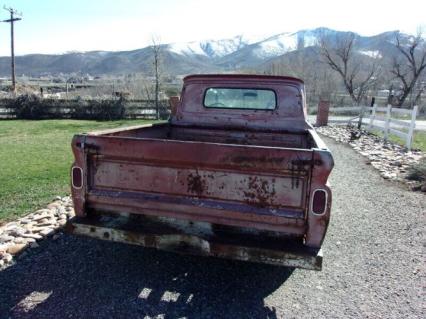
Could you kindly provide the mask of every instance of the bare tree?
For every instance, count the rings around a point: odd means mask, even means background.
[[[317,105],[319,96],[326,96],[331,99],[332,90],[336,87],[337,77],[327,66],[319,61],[315,50],[315,52],[298,52],[284,56],[267,65],[264,73],[272,75],[282,75],[293,76],[304,80],[307,100],[307,105],[312,106]]]
[[[337,39],[333,45],[330,40],[330,39],[324,36],[321,36],[320,43],[321,54],[331,69],[338,73],[343,81],[344,86],[353,101],[356,105],[360,104],[370,88],[375,84],[379,70],[375,62],[368,66],[355,58],[354,52],[355,34],[353,33],[349,33],[343,39]],[[361,69],[361,65],[364,65],[364,69]]]
[[[151,46],[153,54],[153,60],[154,58],[153,65],[154,69],[155,85],[155,102],[156,114],[158,120],[160,116],[159,107],[159,101],[160,79],[160,71],[161,47],[158,38],[152,37],[152,46]]]
[[[425,41],[422,37],[419,31],[416,37],[411,37],[409,43],[405,45],[402,42],[401,35],[397,32],[395,36],[395,46],[399,53],[399,56],[394,57],[393,60],[391,72],[400,83],[401,93],[395,96],[398,106],[402,106],[407,97],[415,92],[413,92],[416,87],[416,83],[419,78],[426,67],[426,48]],[[419,98],[424,88],[423,84],[419,86],[417,95],[414,100],[415,101]]]

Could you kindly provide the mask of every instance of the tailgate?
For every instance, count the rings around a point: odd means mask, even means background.
[[[76,165],[80,165],[85,173],[84,184],[80,191],[81,207],[80,216],[90,209],[101,211],[124,212],[180,218],[229,225],[249,227],[260,229],[280,231],[302,235],[305,230],[305,213],[311,174],[312,151],[307,150],[212,143],[102,136],[89,136],[75,137],[74,142]],[[79,190],[73,189],[73,196],[78,195]]]

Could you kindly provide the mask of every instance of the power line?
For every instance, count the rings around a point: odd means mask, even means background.
[[[11,89],[14,93],[16,88],[15,65],[14,42],[14,22],[17,21],[22,20],[22,13],[20,13],[16,10],[11,7],[8,7],[4,6],[4,9],[9,12],[10,16],[10,19],[0,21],[2,22],[6,22],[11,24],[11,71],[12,85]]]

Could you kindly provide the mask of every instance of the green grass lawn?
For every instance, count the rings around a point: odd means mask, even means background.
[[[415,131],[412,145],[412,149],[420,149],[421,151],[426,152],[426,132],[422,131]],[[392,134],[389,134],[389,139],[390,141],[400,145],[405,146],[405,140],[399,137]],[[383,137],[384,136],[382,131],[377,130],[373,130],[372,133],[379,136]]]
[[[423,150],[421,151],[426,152],[426,132],[422,131],[423,132],[417,131],[415,132],[414,133],[413,144],[413,148]]]
[[[56,195],[66,195],[70,193],[69,180],[69,170],[73,159],[70,145],[73,134],[103,129],[114,128],[122,126],[137,125],[150,122],[141,120],[127,120],[103,122],[76,120],[46,120],[36,121],[14,120],[2,120],[0,124],[0,221],[8,220],[40,208],[51,202]]]

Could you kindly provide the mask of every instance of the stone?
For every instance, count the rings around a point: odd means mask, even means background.
[[[8,242],[13,241],[13,240],[15,237],[7,235],[8,234],[3,234],[5,235],[1,235],[0,238],[0,245],[1,243],[5,243]]]
[[[67,211],[66,210],[64,207],[59,207],[57,211],[57,212],[59,215],[64,214],[66,214]]]
[[[44,236],[48,236],[53,235],[53,234],[55,231],[54,229],[50,228],[47,228],[43,229],[41,232],[40,230],[40,235]]]
[[[12,255],[15,255],[19,253],[28,246],[26,245],[28,244],[13,244],[8,247],[7,252],[8,253]]]
[[[25,233],[25,234],[30,233],[36,233],[42,230],[43,228],[36,225],[32,225],[26,228],[28,230]]]
[[[5,261],[2,259],[0,259],[0,269],[5,265]]]
[[[53,226],[55,223],[56,225],[56,220],[52,219],[48,220],[46,220],[37,224],[38,227],[42,227]]]
[[[47,214],[50,213],[50,210],[45,208],[44,209],[40,209],[35,212],[34,214],[39,215],[43,214]]]
[[[0,255],[5,253],[6,252],[9,245],[7,244],[0,244]]]
[[[7,231],[13,230],[19,227],[17,223],[16,222],[13,222],[6,224],[5,228],[3,229]]]
[[[32,219],[33,221],[37,221],[37,222],[41,220],[46,218],[48,215],[45,213],[40,215],[35,215]]]
[[[26,218],[23,218],[19,220],[20,223],[26,225],[24,224],[28,224],[32,222],[30,219]]]
[[[400,167],[402,166],[402,163],[399,161],[393,161],[389,163],[391,164],[389,165]]]
[[[8,234],[12,236],[18,237],[25,233],[26,231],[25,229],[18,227],[16,228],[15,228],[9,231]]]
[[[426,192],[426,183],[424,184],[420,187],[420,189],[422,192]]]
[[[19,244],[25,244],[26,242],[26,240],[22,237],[15,237],[13,241],[14,243]]]
[[[13,260],[13,256],[11,254],[7,253],[3,256],[3,261],[4,259],[5,263],[9,263]]]
[[[53,235],[52,238],[53,240],[57,240],[62,234],[61,233],[57,233]]]
[[[47,207],[49,210],[56,209],[61,206],[61,204],[57,202],[53,202],[49,204],[48,203]]]
[[[34,242],[30,244],[30,247],[33,248],[38,248],[40,245],[36,242]]]
[[[36,223],[32,222],[28,224],[26,224],[22,227],[28,232],[29,230],[30,232],[32,228],[36,227]]]
[[[39,240],[43,238],[41,235],[33,233],[25,233],[27,234],[22,234],[22,237],[29,239]]]

